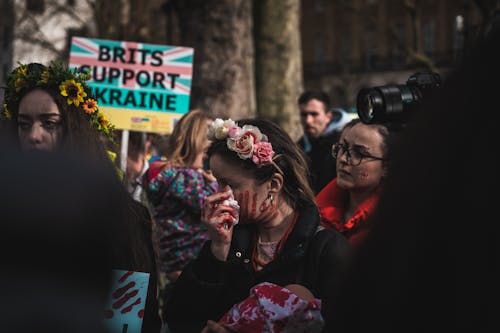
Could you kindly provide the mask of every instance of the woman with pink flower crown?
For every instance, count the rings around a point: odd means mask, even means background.
[[[166,302],[166,321],[172,332],[225,332],[244,331],[240,324],[252,322],[257,315],[263,324],[261,332],[320,332],[323,321],[329,319],[319,311],[328,301],[327,296],[333,293],[351,258],[351,248],[345,237],[336,231],[321,229],[319,213],[314,200],[314,194],[308,183],[308,169],[302,151],[282,129],[272,122],[264,119],[249,119],[239,121],[216,119],[209,128],[209,138],[212,142],[208,150],[210,168],[218,182],[219,191],[205,198],[202,219],[208,231],[210,239],[204,245],[198,256],[185,267]],[[293,295],[293,288],[284,288],[291,285],[300,285],[312,293],[313,298],[300,302]],[[245,311],[247,304],[265,304],[272,303],[273,315],[268,311]],[[287,300],[294,300],[290,309],[282,303]],[[281,315],[276,315],[279,307]],[[299,322],[303,330],[296,326]]]

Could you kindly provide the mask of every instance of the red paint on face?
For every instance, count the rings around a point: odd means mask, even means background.
[[[250,214],[251,216],[255,216],[256,214],[257,198],[257,193],[254,193],[252,201],[252,209]]]
[[[240,206],[240,216],[243,220],[247,220],[250,216],[255,215],[256,207],[257,194],[255,193],[251,195],[249,191],[244,191],[244,192],[236,194],[236,199],[238,202]],[[252,196],[252,200],[251,198],[250,200],[250,196]]]
[[[368,179],[369,174],[366,172],[361,172],[359,176],[360,179],[364,180]]]
[[[260,204],[257,210],[258,202],[258,196],[256,192],[252,194],[248,191],[237,194],[237,200],[240,205],[240,220],[247,222],[253,222],[263,220],[268,220],[274,218],[278,213],[278,205],[276,200],[271,203],[267,200],[265,200]]]
[[[267,200],[264,200],[260,207],[261,215],[260,214],[260,219],[265,220],[269,220],[274,218],[278,213],[278,207],[277,200],[273,200],[269,205],[270,200],[266,199]]]

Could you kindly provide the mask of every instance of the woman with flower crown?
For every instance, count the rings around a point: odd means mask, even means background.
[[[61,63],[53,62],[49,67],[37,63],[21,64],[9,74],[5,94],[2,117],[10,121],[12,131],[18,138],[18,142],[23,150],[46,150],[63,149],[69,151],[76,151],[94,157],[108,156],[101,138],[112,141],[112,135],[113,127],[103,114],[99,112],[97,102],[90,94],[90,90],[85,83],[88,78],[87,74],[66,69]]]
[[[282,129],[270,121],[262,119],[238,121],[216,119],[208,131],[212,143],[208,150],[210,167],[219,184],[219,191],[205,198],[202,219],[208,230],[210,240],[206,242],[197,258],[186,266],[177,281],[167,301],[166,310],[167,323],[173,332],[200,332],[208,324],[204,331],[215,329],[224,331],[224,327],[216,324],[231,307],[247,298],[252,287],[267,282],[281,286],[299,284],[310,290],[314,296],[323,302],[327,302],[326,296],[332,293],[350,260],[351,248],[346,239],[338,231],[321,229],[318,209],[314,202],[314,195],[308,183],[308,169],[302,151]]]
[[[21,64],[9,74],[4,96],[4,103],[0,115],[11,135],[10,141],[24,152],[37,151],[45,153],[60,151],[75,155],[101,168],[115,168],[112,159],[116,154],[106,150],[113,142],[113,126],[99,110],[97,102],[92,96],[90,89],[87,85],[88,74],[67,68],[58,62],[52,62],[47,66],[37,63]],[[161,327],[156,296],[156,266],[151,234],[151,219],[146,208],[131,198],[122,186],[124,193],[123,220],[115,230],[111,258],[114,268],[119,269],[146,272],[150,273],[150,279],[143,323],[143,332],[159,332]],[[118,174],[115,181],[121,181]]]

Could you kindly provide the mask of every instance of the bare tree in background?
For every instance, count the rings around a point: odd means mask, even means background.
[[[407,43],[406,44],[407,64],[415,64],[423,67],[433,72],[439,72],[433,60],[425,54],[423,47],[422,31],[421,12],[419,4],[420,0],[406,0],[402,3],[410,17],[411,27],[410,33],[412,34],[411,42]],[[394,26],[391,26],[391,34],[397,42],[401,44],[402,42],[397,36]]]
[[[179,42],[184,46],[194,47],[194,61],[193,82],[191,96],[191,106],[209,110],[216,116],[236,119],[255,116],[256,112],[254,71],[254,52],[252,34],[252,2],[247,0],[171,0],[169,8],[175,12],[179,28],[180,38]]]
[[[199,106],[210,110],[217,116],[230,116],[234,119],[257,116],[270,118],[283,127],[293,138],[298,138],[301,133],[296,103],[299,94],[302,89],[302,61],[301,57],[299,20],[300,14],[300,0],[253,1],[235,0],[169,0],[169,9],[175,13],[178,22],[180,38],[177,42],[195,48],[192,100],[193,107]]]
[[[294,136],[294,130],[298,129],[298,115],[296,111],[296,100],[302,88],[302,73],[299,28],[300,0],[253,1],[243,0],[120,0],[116,1],[96,0],[75,1],[57,0],[31,0],[15,7],[20,21],[14,26],[18,27],[16,37],[32,46],[37,45],[58,59],[68,59],[70,37],[76,35],[85,37],[187,46],[195,48],[191,108],[199,107],[212,111],[214,115],[231,117],[235,119],[261,115],[275,120]],[[54,37],[43,33],[42,26],[47,19],[61,16],[74,23],[63,38],[62,48],[60,41],[54,43]],[[259,25],[253,32],[254,14]],[[258,40],[256,58],[254,44]],[[259,4],[257,8],[253,10],[253,3]],[[81,8],[86,8],[86,15]],[[256,60],[259,67],[255,68]]]
[[[14,17],[13,0],[0,1],[0,12],[3,13],[4,17],[0,22],[0,84],[6,81],[7,76],[12,64],[13,45],[9,42],[13,39]],[[3,102],[3,91],[0,91],[0,102]]]
[[[161,9],[165,0],[151,0],[147,1],[141,0],[117,0],[113,1],[105,0],[86,0],[92,10],[95,20],[95,24],[96,28],[93,37],[117,40],[123,40],[136,41],[146,43],[163,44],[166,37],[166,19],[165,12]]]
[[[300,35],[300,0],[263,0],[256,1],[255,18],[256,72],[258,111],[259,115],[272,119],[283,127],[291,136],[295,140],[299,138],[302,133],[297,105],[297,100],[303,89],[302,59]]]
[[[385,27],[386,33],[399,50],[403,50],[405,57],[407,66],[411,66],[415,65],[420,66],[432,71],[436,72],[437,69],[432,59],[427,56],[423,49],[420,0],[404,0],[399,4],[404,7],[409,19],[409,31],[408,35],[402,34],[400,32],[401,27],[394,22],[387,22]],[[360,16],[362,22],[367,25],[368,29],[375,30],[378,28],[379,22],[377,15],[379,13],[370,10],[358,2],[344,4],[349,9],[356,15]]]
[[[64,59],[65,53],[65,47],[67,36],[63,34],[58,35],[54,35],[54,31],[49,28],[51,25],[60,24],[67,21],[67,25],[83,27],[86,25],[86,17],[75,8],[75,4],[68,4],[63,1],[53,0],[30,0],[24,1],[14,0],[14,15],[15,19],[14,26],[14,42],[22,42],[19,51],[22,55],[35,52],[35,50],[42,50],[44,55],[53,59]],[[42,57],[42,55],[37,52],[37,56]]]
[[[118,0],[114,1],[98,0],[86,0],[82,1],[70,0],[15,0],[14,5],[14,13],[16,18],[14,39],[28,45],[20,51],[27,53],[37,48],[52,59],[68,60],[69,51],[69,41],[72,36],[92,37],[97,38],[136,41],[154,43],[162,43],[166,35],[165,15],[161,10],[162,0],[152,0],[148,1],[136,0]],[[66,28],[66,33],[55,35],[54,26]]]

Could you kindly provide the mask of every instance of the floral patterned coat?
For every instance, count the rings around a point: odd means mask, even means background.
[[[186,166],[174,166],[161,161],[154,161],[143,177],[143,183],[155,223],[157,239],[159,246],[159,268],[161,272],[168,273],[183,269],[187,262],[196,257],[208,237],[206,229],[200,221],[201,211],[205,197],[216,192],[218,188],[217,182],[206,182],[201,172]]]

